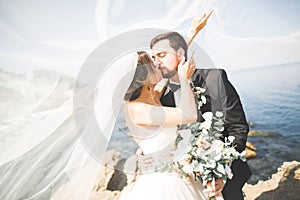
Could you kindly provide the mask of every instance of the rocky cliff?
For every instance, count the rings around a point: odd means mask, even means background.
[[[245,200],[278,200],[291,200],[300,199],[300,162],[294,161],[292,162],[286,162],[279,168],[277,173],[272,175],[271,179],[264,181],[259,181],[256,185],[246,184],[243,189],[245,196]],[[115,170],[110,167],[102,166],[98,175],[98,180],[95,185],[90,200],[117,200],[123,190],[135,181],[139,177],[134,174],[126,174],[122,172]],[[110,156],[111,164],[119,165],[118,168],[125,166],[130,164],[128,163],[136,162],[135,158],[131,157],[126,160],[118,160],[118,152],[112,149],[109,154]]]

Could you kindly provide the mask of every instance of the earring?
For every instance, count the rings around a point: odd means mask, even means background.
[[[150,96],[153,97],[153,87],[150,85],[147,87],[150,92]]]

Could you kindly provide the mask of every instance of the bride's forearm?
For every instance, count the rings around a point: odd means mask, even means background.
[[[194,31],[189,31],[188,35],[186,36],[188,37],[186,43],[187,43],[187,47],[190,47],[191,44],[194,39],[198,33],[197,31],[197,33]]]

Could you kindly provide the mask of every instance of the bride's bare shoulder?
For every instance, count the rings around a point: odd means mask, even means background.
[[[138,113],[140,114],[145,113],[150,110],[154,108],[154,107],[158,107],[155,105],[149,104],[142,102],[136,101],[132,101],[127,103],[126,103],[125,107],[129,113]]]
[[[132,102],[128,102],[124,105],[129,109],[137,108],[141,107],[145,107],[150,106],[152,105],[143,102],[135,101],[130,101]]]

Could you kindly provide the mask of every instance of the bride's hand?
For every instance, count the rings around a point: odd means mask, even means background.
[[[190,59],[190,61],[185,62],[185,57],[183,56],[180,63],[178,67],[178,75],[186,80],[189,80],[191,78],[195,71],[195,63],[193,57],[194,53],[193,53]]]
[[[145,171],[149,169],[148,168],[153,166],[154,162],[153,158],[150,156],[146,156],[144,155],[142,150],[139,147],[136,152],[137,158],[137,166],[141,171]]]
[[[213,186],[212,182],[208,182],[206,185],[207,189],[206,189],[203,191],[207,193],[209,197],[216,197],[216,199],[223,199],[222,194],[223,193],[221,193],[223,189],[225,184],[224,183],[222,179],[220,178],[215,180],[215,184]]]

